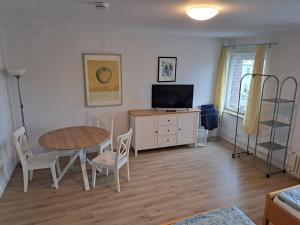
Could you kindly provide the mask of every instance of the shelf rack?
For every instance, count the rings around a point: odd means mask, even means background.
[[[235,133],[234,148],[232,158],[239,157],[241,156],[239,155],[245,154],[250,155],[249,148],[250,138],[250,134],[248,134],[247,140],[246,151],[237,151],[237,141],[238,135],[239,117],[240,113],[241,95],[242,85],[245,78],[251,77],[252,80],[255,77],[261,77],[263,80],[263,85],[262,83],[263,91],[266,83],[267,82],[271,80],[275,80],[276,84],[276,92],[274,96],[269,96],[271,97],[267,99],[271,101],[277,102],[277,98],[279,85],[279,79],[274,75],[255,74],[247,73],[241,77],[239,88],[238,107],[237,106],[236,121]],[[275,116],[275,112],[274,110],[274,114]],[[262,102],[262,97],[261,100]]]
[[[266,175],[268,178],[272,175],[277,174],[281,172],[286,173],[285,166],[287,153],[292,123],[294,110],[295,106],[295,102],[297,91],[297,80],[293,77],[287,77],[281,82],[279,92],[275,98],[264,98],[264,87],[262,90],[261,100],[259,113],[258,126],[256,137],[256,141],[255,145],[254,152],[253,164],[255,165],[256,159],[257,148],[260,147],[267,150],[267,166]],[[264,101],[273,104],[274,112],[273,119],[269,120],[262,120],[263,109],[262,111]],[[271,171],[272,164],[273,158],[273,153],[276,151],[283,151],[282,156],[282,168],[275,171]],[[261,142],[259,141],[260,127],[263,126],[269,127],[270,133],[268,141]],[[287,84],[289,81],[293,83],[293,85],[288,86],[290,94],[288,98],[282,96],[287,92]],[[285,110],[284,114],[281,111],[282,105]]]
[[[257,125],[258,129],[256,134],[254,152],[250,154],[249,149],[250,133],[248,136],[246,151],[237,151],[237,146],[238,128],[240,109],[241,92],[239,92],[238,107],[236,119],[235,140],[232,158],[239,157],[243,154],[253,155],[253,165],[256,166],[257,151],[258,147],[267,150],[267,166],[265,170],[266,175],[269,179],[271,175],[285,172],[285,164],[287,153],[295,105],[295,101],[297,92],[297,80],[293,77],[287,77],[280,83],[278,77],[274,75],[254,74],[246,74],[241,78],[239,91],[241,89],[244,78],[251,76],[252,79],[257,76],[262,77],[262,88]],[[272,164],[273,158],[273,152],[282,151],[282,168],[272,172],[271,168],[275,166]],[[274,85],[273,89],[273,93],[267,93],[269,96],[265,98],[266,92],[266,84],[272,81]],[[286,86],[289,81],[293,83],[293,87],[289,87],[289,92],[291,93],[288,98],[283,96],[285,95],[287,87]],[[266,135],[261,135],[262,131],[261,126],[264,126],[268,131]],[[272,105],[269,110],[265,110],[265,105],[270,105]],[[283,109],[284,113],[281,112],[282,105],[284,105]],[[262,136],[264,140],[260,140]]]

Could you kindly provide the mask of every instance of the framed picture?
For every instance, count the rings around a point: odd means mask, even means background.
[[[177,57],[158,57],[158,82],[175,82],[176,80],[176,73],[177,61]]]
[[[83,54],[84,68],[85,83],[86,103],[87,106],[99,106],[118,105],[122,105],[122,93],[121,60],[121,55],[113,55],[91,54]]]

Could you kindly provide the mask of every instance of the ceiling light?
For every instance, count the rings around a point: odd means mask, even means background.
[[[210,6],[195,6],[187,9],[187,15],[193,19],[198,20],[207,20],[212,18],[218,14],[218,9],[216,7]]]

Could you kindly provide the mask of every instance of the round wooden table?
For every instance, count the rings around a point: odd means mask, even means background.
[[[91,164],[91,161],[85,156],[86,154],[85,149],[93,147],[97,145],[101,145],[103,142],[109,138],[109,133],[105,129],[97,127],[85,126],[78,126],[72,127],[63,128],[51,131],[43,135],[39,139],[39,144],[43,147],[47,149],[59,151],[73,150],[69,162],[58,177],[58,182],[60,181],[70,167],[74,164],[75,160],[79,157],[80,159],[83,178],[84,182],[85,190],[89,190],[89,185],[88,178],[86,170],[86,161]]]

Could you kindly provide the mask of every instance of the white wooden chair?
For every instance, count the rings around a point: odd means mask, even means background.
[[[129,153],[132,134],[132,129],[130,129],[127,133],[118,136],[117,140],[118,144],[116,152],[112,151],[113,150],[107,151],[106,151],[102,153],[92,160],[92,183],[93,187],[95,187],[96,177],[96,173],[99,167],[100,168],[105,168],[109,170],[113,170],[114,172],[115,179],[116,185],[116,191],[120,193],[119,174],[119,169],[125,165],[126,163],[127,171],[127,178],[129,182],[130,180],[129,167]]]
[[[108,130],[110,134],[108,139],[104,141],[104,142],[100,144],[95,148],[90,148],[85,151],[88,153],[98,152],[98,154],[101,154],[103,152],[110,146],[110,150],[113,150],[113,140],[114,124],[115,116],[113,112],[111,115],[111,119],[110,117],[109,126],[106,122],[105,124],[103,117],[101,116],[92,115],[88,113],[86,114],[85,123],[86,125],[99,127]],[[108,117],[104,116],[102,116],[106,118]]]
[[[30,182],[33,178],[33,170],[43,169],[46,168],[50,168],[51,170],[55,188],[58,189],[58,183],[56,173],[56,167],[59,174],[61,173],[59,165],[58,156],[57,152],[52,152],[37,154],[32,154],[29,148],[29,145],[25,134],[25,130],[23,126],[13,133],[13,141],[15,145],[16,149],[22,165],[23,172],[24,192],[27,192],[28,188],[28,173],[30,173],[30,178],[29,176]]]

